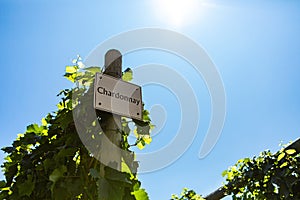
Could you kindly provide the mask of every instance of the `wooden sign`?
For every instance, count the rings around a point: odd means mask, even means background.
[[[120,79],[117,79],[111,76],[100,73],[96,73],[94,87],[94,108],[100,110],[109,112],[123,116],[135,119],[142,120],[142,108],[143,110],[142,100],[141,87],[137,85],[124,81]]]

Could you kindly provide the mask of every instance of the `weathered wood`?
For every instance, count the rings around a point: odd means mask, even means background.
[[[226,196],[225,191],[226,190],[222,187],[219,188],[215,191],[211,193],[205,197],[203,197],[207,200],[219,200]]]
[[[121,170],[121,135],[120,131],[121,127],[121,116],[107,112],[101,111],[101,121],[100,123],[102,130],[108,139],[109,141],[104,142],[102,145],[101,161],[106,165],[118,170]],[[105,55],[105,64],[104,69],[105,67],[104,73],[113,77],[120,79],[122,75],[122,57],[121,53],[117,50],[112,49],[108,51]]]
[[[112,49],[113,50],[109,50],[105,55],[105,66],[104,74],[106,74],[120,79],[122,76],[122,56],[120,52],[118,50]]]

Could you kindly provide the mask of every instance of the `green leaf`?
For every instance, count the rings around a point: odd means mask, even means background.
[[[27,176],[27,180],[24,182],[20,184],[18,184],[18,192],[20,196],[30,196],[33,191],[35,186],[34,182],[32,182],[32,177],[33,176],[29,175]]]
[[[102,178],[100,177],[98,181],[95,183],[97,184],[98,198],[100,200],[121,200],[124,195],[124,187],[123,187],[117,183],[113,182],[110,182],[104,178]]]
[[[49,169],[50,170],[54,165],[55,167],[55,163],[52,161],[54,160],[52,160],[48,158],[43,161],[44,169],[47,173]]]
[[[4,148],[0,149],[6,153],[10,153],[9,154],[13,152],[15,149],[14,147],[2,147]]]
[[[13,180],[16,175],[18,171],[18,167],[17,163],[15,163],[11,165],[7,165],[5,172],[5,175],[8,186],[9,185],[13,182]]]
[[[145,148],[145,142],[142,140],[140,140],[137,144],[136,146],[141,150]]]
[[[282,168],[288,165],[288,162],[284,162],[284,163],[280,165],[280,168]]]
[[[57,117],[56,122],[59,123],[60,126],[64,129],[66,129],[70,124],[71,123],[73,122],[73,117],[72,112],[69,112],[64,115],[60,116]]]
[[[37,124],[32,124],[28,126],[27,127],[27,131],[25,132],[30,133],[37,133],[35,134],[41,133],[44,128],[43,127],[39,127],[39,125]]]
[[[224,177],[228,174],[228,170],[224,170],[222,173],[222,177]]]
[[[96,169],[92,168],[90,170],[90,174],[93,178],[97,179],[95,178],[100,178],[100,174],[99,173]]]
[[[84,68],[84,70],[94,73],[94,74],[98,72],[101,72],[101,68],[100,67],[96,67],[94,66],[92,67]]]
[[[133,78],[133,73],[131,69],[129,68],[128,68],[123,72],[122,79],[125,81],[131,81]]]
[[[75,154],[78,149],[74,147],[72,148],[65,148],[61,149],[57,155],[57,157],[64,158],[72,156],[72,158],[73,158]]]
[[[71,74],[77,72],[77,67],[75,66],[66,66],[66,71],[65,69],[66,73],[70,73]]]
[[[145,189],[140,189],[131,193],[135,196],[136,200],[149,200],[148,194],[146,193]]]
[[[144,109],[143,112],[143,120],[146,121],[151,121],[150,116],[150,112],[148,110]]]
[[[109,167],[105,167],[105,178],[108,180],[116,181],[120,182],[125,185],[131,185],[132,183],[132,181],[130,179],[130,175],[129,173],[121,172],[117,170],[115,170]]]
[[[289,155],[293,155],[292,154],[296,153],[296,150],[294,149],[289,149],[284,151]]]
[[[82,192],[83,187],[82,186],[82,180],[79,179],[81,178],[75,178],[75,177],[71,179],[67,179],[63,182],[59,182],[59,184],[54,188],[53,193],[53,199],[58,200],[65,200],[70,199],[74,200],[77,199],[73,197],[80,195]]]
[[[57,200],[66,200],[70,198],[71,197],[67,195],[69,195],[66,190],[66,188],[62,187],[58,187],[54,188],[54,189],[52,193],[52,198],[50,199]]]
[[[62,165],[64,166],[60,166],[60,167],[55,169],[51,174],[49,177],[49,180],[53,182],[50,188],[50,189],[52,193],[53,196],[54,194],[54,190],[56,182],[62,177],[63,177],[63,174],[68,171],[67,170],[66,166]]]
[[[45,119],[43,117],[42,124],[45,124],[46,123],[45,127],[44,125],[40,126],[37,124],[32,124],[28,126],[27,127],[26,136],[28,136],[28,133],[33,133],[39,136],[46,136],[48,135],[48,131],[46,127],[47,123]]]
[[[277,161],[279,161],[283,159],[285,155],[285,153],[283,152],[280,154],[279,155],[277,159]]]
[[[66,166],[63,165],[61,166],[60,167],[55,169],[51,174],[49,177],[49,180],[55,183],[62,177],[65,172],[67,172],[67,170]]]
[[[244,163],[249,163],[250,162],[250,158],[245,158],[244,161]]]
[[[131,173],[131,171],[127,164],[126,165],[125,161],[122,161],[121,164],[121,171],[127,173]]]
[[[67,73],[63,76],[65,77],[72,82],[75,82],[77,76],[76,73]]]
[[[2,190],[0,191],[9,191],[10,189],[10,187],[5,187],[0,189]]]
[[[42,126],[47,126],[48,124],[45,118],[42,118],[41,123],[42,121]]]
[[[6,186],[6,182],[4,181],[0,181],[0,188],[4,188]]]
[[[145,135],[145,137],[144,135],[142,139],[146,142],[144,143],[149,144],[152,142],[152,138],[148,135]]]

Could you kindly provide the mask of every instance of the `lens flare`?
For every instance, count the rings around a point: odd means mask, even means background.
[[[198,12],[200,12],[201,4],[199,1],[195,0],[154,0],[154,8],[158,17],[165,22],[175,26],[178,27],[182,26],[183,24],[187,24],[191,22],[192,20],[196,18]]]

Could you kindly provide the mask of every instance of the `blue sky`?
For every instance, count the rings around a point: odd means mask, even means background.
[[[300,129],[300,75],[300,3],[296,1],[249,1],[242,3],[238,1],[201,1],[191,6],[183,4],[179,6],[165,4],[155,0],[109,1],[91,1],[65,0],[58,2],[46,0],[42,2],[37,0],[20,1],[14,0],[1,0],[0,37],[1,44],[0,55],[1,74],[0,85],[2,94],[0,100],[0,147],[10,145],[18,133],[24,132],[27,125],[38,122],[48,113],[55,110],[58,99],[56,95],[60,89],[73,87],[63,76],[65,68],[78,53],[84,58],[100,43],[113,36],[133,29],[149,27],[164,28],[184,34],[202,46],[215,64],[222,78],[226,92],[227,104],[226,120],[221,136],[213,150],[203,160],[197,157],[209,123],[211,106],[209,94],[201,77],[196,76],[192,69],[178,57],[164,52],[143,51],[130,54],[124,57],[124,66],[136,66],[153,61],[171,66],[185,77],[197,92],[201,114],[198,131],[193,143],[183,156],[170,166],[155,172],[140,175],[143,186],[148,192],[151,199],[169,199],[172,193],[179,193],[183,187],[194,188],[198,193],[207,194],[222,184],[221,172],[241,158],[254,156],[264,149],[278,150],[280,142],[286,143],[299,137]],[[146,151],[150,151],[165,145],[171,139],[178,125],[179,115],[178,103],[171,93],[155,86],[143,88],[144,100],[149,109],[154,104],[164,105],[166,116],[165,123],[161,123],[162,118],[153,119],[161,128],[154,137],[153,142]],[[153,89],[160,92],[160,99],[153,97]],[[5,155],[0,153],[1,161]]]

